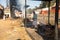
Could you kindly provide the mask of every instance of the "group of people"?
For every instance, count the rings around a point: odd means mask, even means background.
[[[22,17],[22,12],[20,12],[17,10],[13,11],[15,12],[15,16],[18,17]]]

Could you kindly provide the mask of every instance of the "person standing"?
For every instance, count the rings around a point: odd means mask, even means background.
[[[33,27],[36,28],[37,28],[37,13],[36,15],[35,11],[33,11]]]

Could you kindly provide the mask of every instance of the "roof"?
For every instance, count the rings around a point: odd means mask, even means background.
[[[42,9],[43,11],[48,10],[48,8],[44,8]]]
[[[0,3],[0,9],[4,9],[4,8]]]
[[[18,12],[22,12],[22,11],[16,8],[15,10],[20,11]]]
[[[7,6],[4,10],[5,13],[10,13],[10,8],[8,7]]]

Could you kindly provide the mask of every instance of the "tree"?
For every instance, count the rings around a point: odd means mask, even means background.
[[[31,14],[33,11],[30,7],[27,11],[27,13]]]
[[[56,0],[52,0],[50,6],[53,6],[56,2]]]
[[[41,1],[41,3],[39,7],[40,8],[44,8],[48,7],[48,1]]]
[[[44,8],[48,7],[49,2],[47,1],[41,1],[41,3],[39,7],[40,8]],[[52,0],[50,4],[50,6],[53,6],[56,2],[56,0]]]

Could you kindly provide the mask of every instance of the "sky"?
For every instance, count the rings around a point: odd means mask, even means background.
[[[21,10],[22,10],[26,9],[24,8],[25,4],[25,0],[18,0],[18,4],[19,4],[21,8]],[[20,4],[21,4],[22,5],[20,5]]]
[[[6,0],[0,0],[0,4],[4,6],[5,8],[6,6]]]
[[[27,8],[29,9],[30,7],[31,9],[35,8],[36,5],[38,7],[40,5],[41,1],[34,1],[28,0],[27,3],[27,5],[31,6]]]
[[[35,1],[27,0],[26,4],[27,2],[27,5],[29,5],[31,6],[27,8],[35,8],[35,6],[40,6],[38,5],[42,2],[38,1]],[[0,4],[4,6],[5,8],[6,6],[6,0],[0,0]],[[20,3],[23,5],[25,5],[25,0],[20,0]]]
[[[24,5],[25,7],[25,3],[30,6],[28,8],[28,9],[30,8],[34,9],[32,8],[35,8],[35,6],[39,6],[41,2],[42,1],[38,1],[26,0],[27,1],[25,2],[25,0],[20,0],[18,2],[21,4],[21,8],[22,10]]]

